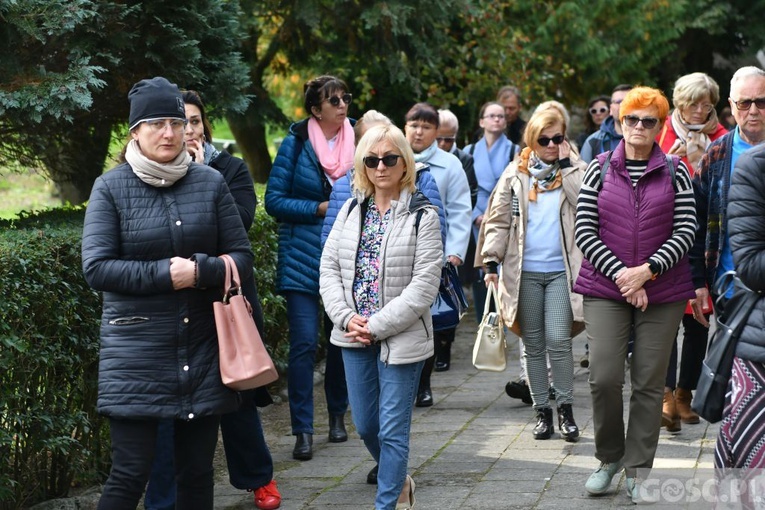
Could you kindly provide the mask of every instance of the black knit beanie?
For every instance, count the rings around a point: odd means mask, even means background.
[[[157,119],[172,118],[185,119],[185,107],[180,90],[176,85],[161,77],[141,80],[132,87],[128,95],[128,99],[130,103],[129,129],[131,130],[141,121],[148,119]]]

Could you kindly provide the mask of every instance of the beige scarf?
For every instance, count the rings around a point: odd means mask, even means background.
[[[192,160],[184,145],[177,157],[171,162],[164,164],[151,160],[142,153],[136,140],[132,140],[128,143],[125,158],[138,178],[147,184],[156,187],[169,187],[186,175],[189,166]]]
[[[681,157],[685,156],[692,167],[696,169],[704,153],[711,142],[708,135],[714,133],[717,128],[718,122],[716,112],[713,110],[709,118],[705,124],[693,125],[687,124],[682,118],[680,114],[679,109],[675,108],[672,113],[671,118],[672,126],[678,138],[667,153],[676,155]]]

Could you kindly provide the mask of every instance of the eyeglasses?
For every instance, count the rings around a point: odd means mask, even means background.
[[[752,104],[755,104],[756,108],[761,110],[765,109],[765,98],[748,99],[740,100],[732,100],[732,97],[731,100],[735,105],[738,110],[743,111],[747,111],[751,109]]]
[[[366,167],[370,169],[377,169],[381,160],[385,167],[392,167],[396,165],[398,161],[398,159],[403,156],[399,155],[392,154],[381,157],[371,156],[364,157],[363,160]]]
[[[437,137],[436,139],[438,143],[454,143],[456,139],[456,137]]]
[[[588,112],[592,115],[599,114],[603,114],[607,112],[608,112],[608,108],[604,107],[599,107],[601,108],[591,108]]]
[[[710,113],[715,107],[711,104],[705,103],[703,104],[697,103],[693,103],[689,105],[688,104],[687,108],[693,111],[700,111],[704,113]]]
[[[184,130],[187,123],[186,119],[148,119],[142,122],[148,126],[151,131],[155,133],[164,132],[167,126],[170,126],[171,130],[176,134],[180,133]]]
[[[339,107],[341,99],[345,105],[349,105],[352,101],[352,94],[346,93],[341,96],[332,96],[324,100],[330,103],[334,107]]]
[[[542,136],[537,139],[538,144],[543,147],[547,147],[551,141],[556,145],[560,145],[565,139],[564,135],[560,134],[551,137]]]
[[[648,129],[652,129],[656,126],[659,121],[659,119],[653,117],[649,117],[641,118],[637,116],[633,115],[626,115],[623,119],[625,124],[629,127],[636,127],[638,123],[642,124],[643,128]]]
[[[506,115],[502,114],[487,114],[482,117],[483,119],[500,120],[504,119]]]

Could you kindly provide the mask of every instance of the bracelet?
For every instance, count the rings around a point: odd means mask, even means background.
[[[196,287],[198,283],[198,262],[196,261],[194,261],[194,286]]]

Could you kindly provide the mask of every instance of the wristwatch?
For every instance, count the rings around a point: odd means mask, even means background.
[[[651,280],[655,280],[656,279],[658,275],[660,270],[658,264],[652,260],[649,260],[648,263],[649,269],[651,273]]]

